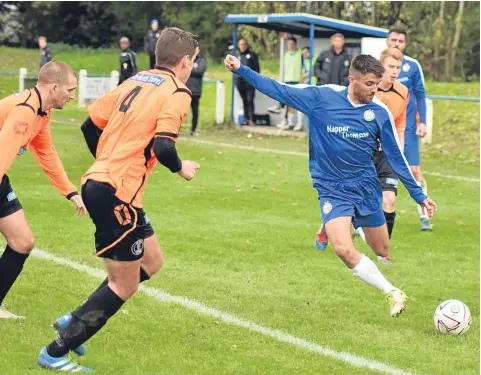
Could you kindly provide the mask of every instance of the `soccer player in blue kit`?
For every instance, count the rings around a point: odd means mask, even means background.
[[[421,66],[418,61],[404,54],[406,47],[407,32],[401,28],[391,28],[388,33],[387,44],[389,48],[398,48],[403,54],[403,58],[401,67],[401,71],[398,77],[398,81],[407,87],[409,91],[410,97],[406,115],[405,145],[404,152],[406,159],[417,182],[423,188],[423,192],[427,195],[427,184],[422,174],[420,164],[420,157],[419,138],[423,138],[427,134],[426,120],[427,116],[426,95],[423,72]],[[429,218],[418,204],[418,211],[420,218],[421,231],[433,231]],[[416,112],[419,112],[420,122],[418,125],[416,118]]]
[[[350,67],[348,87],[333,85],[316,86],[304,85],[287,85],[261,75],[242,65],[235,56],[227,55],[224,62],[226,69],[240,76],[261,92],[278,101],[295,108],[308,116],[310,125],[309,142],[309,167],[314,186],[318,192],[322,217],[335,252],[346,265],[360,279],[384,292],[390,305],[390,315],[396,317],[404,310],[407,297],[404,292],[392,285],[369,258],[355,249],[351,235],[351,222],[357,228],[362,226],[368,244],[377,256],[389,256],[389,238],[382,207],[382,193],[373,161],[373,153],[378,147],[380,140],[389,164],[408,190],[412,198],[432,216],[437,209],[436,203],[426,196],[416,182],[402,153],[392,115],[381,101],[374,97],[384,72],[384,66],[370,55],[360,55],[354,58]]]

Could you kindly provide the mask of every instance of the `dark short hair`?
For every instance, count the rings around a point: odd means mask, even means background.
[[[308,46],[306,46],[302,48],[302,50],[307,49],[309,51],[310,51],[310,47]]]
[[[293,36],[291,35],[288,39],[288,41],[292,41],[297,44],[297,39]]]
[[[196,48],[199,44],[197,36],[189,32],[187,32],[178,28],[165,28],[161,33],[156,45],[156,66],[173,67],[181,61],[183,57],[187,55],[191,57],[194,56]]]
[[[351,64],[349,71],[349,74],[353,74],[358,73],[362,75],[373,74],[380,78],[384,73],[385,69],[379,60],[375,59],[372,55],[360,54],[353,58]]]
[[[343,34],[338,32],[339,33],[336,33],[330,36],[332,37],[329,38],[333,39],[331,38],[342,38],[344,41],[344,36]]]
[[[407,38],[407,33],[406,29],[399,27],[394,27],[390,29],[389,28],[388,36],[389,36],[393,33],[402,34],[406,36]]]

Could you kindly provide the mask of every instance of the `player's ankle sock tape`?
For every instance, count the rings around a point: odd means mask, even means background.
[[[389,213],[388,213],[384,211],[384,214],[388,230],[389,238],[391,238],[394,226],[396,214],[395,212]]]
[[[7,245],[5,250],[2,255],[0,259],[0,305],[21,272],[23,268],[25,262],[29,255],[17,252]]]
[[[114,292],[107,286],[92,295],[81,307],[76,310],[69,325],[66,328],[59,331],[59,336],[48,346],[47,350],[50,355],[54,357],[60,357],[65,355],[71,350],[76,348],[88,340],[93,336],[107,323],[108,319],[115,315],[125,302]]]

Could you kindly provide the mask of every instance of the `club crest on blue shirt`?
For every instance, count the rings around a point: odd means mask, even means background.
[[[402,70],[405,72],[408,72],[410,69],[410,65],[407,63],[406,63],[402,66]]]
[[[364,112],[364,120],[369,121],[373,121],[375,118],[375,114],[373,110],[369,109]]]
[[[331,212],[333,207],[332,204],[328,201],[326,201],[323,205],[322,209],[324,214],[326,215],[330,213]]]

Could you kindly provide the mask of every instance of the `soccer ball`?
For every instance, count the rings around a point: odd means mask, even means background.
[[[471,314],[469,309],[463,302],[454,299],[450,299],[439,304],[434,313],[434,323],[437,330],[441,333],[445,334],[460,335],[466,333],[469,329],[471,325]]]

